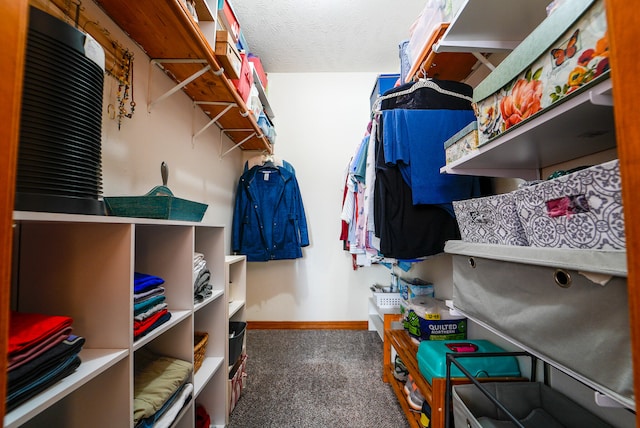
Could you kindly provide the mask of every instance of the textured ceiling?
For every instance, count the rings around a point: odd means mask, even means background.
[[[231,2],[251,52],[260,56],[265,72],[399,72],[398,43],[409,38],[409,29],[426,4],[426,0],[232,0]]]

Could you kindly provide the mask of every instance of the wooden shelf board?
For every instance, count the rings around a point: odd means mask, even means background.
[[[195,59],[206,60],[212,67],[212,73],[206,73],[186,86],[183,91],[195,101],[235,102],[239,107],[228,112],[217,121],[222,129],[251,129],[246,132],[230,132],[226,135],[235,143],[239,143],[254,132],[256,136],[243,143],[242,148],[248,150],[270,149],[270,143],[262,134],[255,120],[250,115],[242,118],[241,113],[247,112],[247,107],[228,78],[223,75],[216,76],[213,72],[220,70],[220,66],[205,37],[180,0],[158,2],[150,0],[143,0],[132,2],[125,0],[96,0],[105,11],[145,52],[152,59]],[[177,82],[183,81],[202,68],[202,64],[187,64],[163,63],[163,69]],[[215,117],[224,107],[203,106],[202,110],[210,112],[209,117]]]
[[[471,72],[478,60],[473,54],[465,52],[450,52],[436,53],[433,49],[434,46],[441,38],[449,27],[449,23],[442,23],[440,27],[433,31],[430,38],[426,42],[419,57],[412,66],[407,76],[407,82],[417,78],[424,77],[460,81],[464,80]],[[426,75],[423,75],[423,70]]]

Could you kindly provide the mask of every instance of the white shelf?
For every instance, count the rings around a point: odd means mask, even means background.
[[[185,319],[191,315],[191,312],[187,310],[180,311],[170,311],[172,315],[169,321],[156,328],[150,333],[135,341],[133,347],[134,351],[141,348],[170,329],[178,324]]]
[[[540,169],[616,147],[615,132],[611,94],[612,84],[610,78],[606,79],[575,93],[531,118],[511,128],[492,140],[481,146],[475,151],[441,168],[442,173],[496,177],[511,177],[529,180],[538,179]]]
[[[449,254],[460,255],[533,265],[575,270],[621,277],[627,277],[627,269],[626,250],[597,250],[562,248],[548,248],[524,246],[511,246],[505,245],[472,243],[453,240],[446,242],[444,251]]]
[[[252,66],[253,72],[254,83],[258,91],[259,98],[263,106],[264,112],[272,122],[275,116],[273,111],[270,105],[267,97],[266,92],[260,80],[256,70]]]
[[[378,334],[381,340],[384,341],[384,324],[382,319],[376,314],[369,314],[369,318],[375,330]]]
[[[245,300],[240,300],[238,301],[233,301],[229,302],[229,318],[233,317],[240,309],[244,308],[245,304]]]
[[[66,223],[92,223],[115,224],[159,225],[166,226],[174,225],[179,226],[189,226],[200,225],[210,227],[225,227],[223,226],[185,221],[126,217],[91,215],[74,214],[39,212],[13,211],[13,217],[14,221],[28,222],[26,221],[43,222]]]
[[[83,349],[80,353],[81,364],[75,372],[61,380],[25,403],[5,415],[4,420],[4,428],[16,428],[46,409],[108,369],[129,355],[128,350],[114,349]]]
[[[384,316],[391,314],[400,314],[400,307],[388,308],[382,308],[378,307],[373,297],[369,297],[369,320],[370,322],[369,329],[370,331],[372,326],[384,342]]]
[[[433,50],[438,53],[443,52],[481,52],[486,53],[499,51],[512,50],[534,30],[546,17],[546,7],[550,0],[507,1],[501,0],[467,0],[462,6],[451,22],[443,37],[434,45]]]
[[[225,263],[231,265],[242,261],[245,260],[246,256],[242,255],[226,255],[225,258]]]
[[[224,364],[224,359],[221,357],[205,357],[201,366],[199,370],[194,375],[194,398],[197,398],[199,394],[202,390],[209,382],[216,373]]]
[[[214,288],[213,292],[212,296],[211,296],[203,301],[195,304],[194,307],[194,312],[196,312],[203,308],[212,302],[221,297],[224,296],[224,290],[220,289],[216,290]]]

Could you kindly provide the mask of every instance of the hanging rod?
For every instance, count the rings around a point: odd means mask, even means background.
[[[177,92],[196,79],[211,70],[211,66],[206,59],[152,59],[149,64],[149,75],[148,79],[149,83],[149,88],[147,92],[148,96],[147,103],[147,110],[150,114],[153,105],[157,104]],[[208,64],[200,70],[196,72],[183,81],[178,84],[155,100],[151,101],[151,87],[152,69],[154,65],[160,65],[164,63],[189,64]],[[219,70],[212,73],[217,76],[222,75],[225,69],[221,68]]]

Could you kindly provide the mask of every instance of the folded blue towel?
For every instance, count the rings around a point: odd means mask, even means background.
[[[134,272],[134,293],[140,293],[159,285],[164,284],[165,280],[157,276],[136,272]]]

